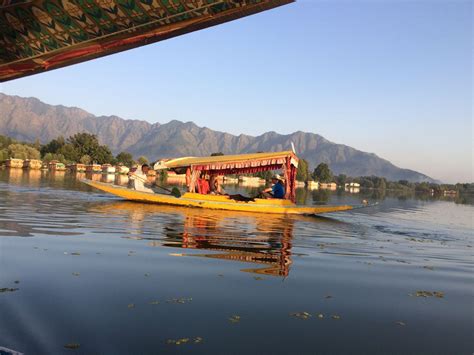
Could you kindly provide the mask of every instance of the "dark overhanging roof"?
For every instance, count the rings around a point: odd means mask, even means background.
[[[295,0],[0,0],[0,82],[66,66],[163,40],[233,20],[289,3]]]

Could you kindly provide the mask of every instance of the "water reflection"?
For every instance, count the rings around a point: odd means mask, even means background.
[[[240,271],[276,276],[288,276],[291,263],[291,252],[294,224],[296,220],[279,216],[245,213],[236,214],[229,211],[211,211],[199,209],[149,205],[130,202],[118,202],[114,203],[96,205],[92,208],[94,212],[125,215],[129,221],[131,234],[128,238],[149,240],[148,246],[165,247],[210,251],[214,253],[196,253],[174,254],[178,256],[192,256],[259,264],[264,267],[245,268]],[[159,239],[147,232],[150,215],[170,216],[170,214],[177,218],[166,218],[163,224],[163,234]]]

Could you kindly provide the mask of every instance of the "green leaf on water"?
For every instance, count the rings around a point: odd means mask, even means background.
[[[192,301],[192,298],[187,298],[181,297],[183,298],[176,298],[170,299],[165,302],[169,303],[173,303],[182,304],[188,303]]]
[[[158,300],[155,300],[148,303],[151,305],[156,305],[160,303]]]
[[[76,343],[67,343],[69,344],[65,344],[64,347],[64,348],[69,349],[76,349],[80,348],[80,344]]]
[[[166,344],[175,345],[179,345],[183,344],[192,343],[197,344],[202,342],[204,338],[200,337],[195,337],[193,338],[186,338],[172,339],[168,339],[166,340]]]
[[[300,319],[306,320],[313,316],[309,313],[304,311],[305,312],[300,312],[290,313],[290,316]]]
[[[238,315],[233,315],[229,318],[227,319],[232,323],[236,323],[240,322],[241,317]]]
[[[411,296],[421,297],[425,298],[430,297],[444,298],[444,292],[438,291],[431,291],[419,290],[412,294],[408,294]]]
[[[9,292],[14,292],[19,290],[19,288],[0,288],[0,293]]]

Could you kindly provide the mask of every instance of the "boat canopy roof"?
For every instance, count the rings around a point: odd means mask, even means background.
[[[289,3],[295,0],[109,0],[0,0],[0,82],[59,68],[153,43],[237,19]]]
[[[291,151],[284,151],[280,152],[271,152],[231,155],[226,155],[203,157],[186,157],[167,160],[161,160],[154,165],[154,170],[169,169],[179,172],[184,172],[189,168],[196,171],[214,172],[220,174],[247,173],[253,173],[263,171],[281,169],[283,165],[287,164],[297,168],[298,164],[298,157]]]

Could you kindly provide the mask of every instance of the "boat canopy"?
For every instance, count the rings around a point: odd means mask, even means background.
[[[281,152],[272,152],[232,155],[225,155],[205,157],[186,157],[159,161],[154,166],[154,170],[169,169],[179,174],[186,174],[186,182],[190,192],[196,191],[196,184],[201,175],[206,174],[213,175],[246,174],[274,170],[282,170],[283,172],[286,193],[285,198],[295,201],[295,186],[296,172],[298,165],[298,157],[291,151],[283,151]]]
[[[164,40],[240,18],[290,3],[295,0],[68,0],[0,0],[0,82],[22,77],[82,62]]]

